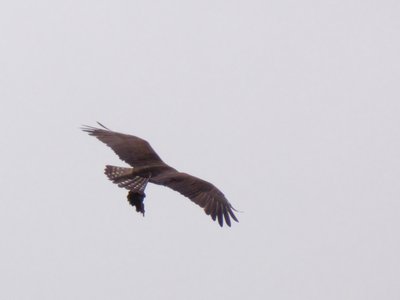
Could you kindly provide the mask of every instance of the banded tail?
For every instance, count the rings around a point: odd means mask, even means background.
[[[107,165],[105,169],[105,173],[109,179],[120,187],[125,188],[129,190],[140,194],[144,194],[144,191],[148,182],[149,178],[138,176],[133,176],[133,168],[118,167],[114,166]]]
[[[142,177],[133,175],[133,168],[129,168],[107,165],[104,172],[109,179],[120,187],[128,189],[129,191],[127,198],[129,203],[136,208],[136,211],[142,213],[144,217],[145,212],[143,203],[145,196],[144,191],[148,182],[149,178]]]
[[[115,183],[119,183],[123,180],[127,178],[131,173],[132,175],[132,168],[116,167],[117,166],[106,165],[105,171],[104,172],[109,179]]]

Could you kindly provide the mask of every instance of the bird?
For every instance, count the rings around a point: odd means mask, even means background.
[[[239,222],[234,213],[235,209],[226,198],[224,194],[215,186],[211,183],[186,173],[180,172],[165,163],[153,149],[147,141],[134,135],[130,135],[113,131],[98,122],[97,122],[101,128],[84,125],[80,128],[85,132],[101,141],[113,150],[121,160],[129,164],[132,167],[123,167],[106,165],[104,172],[108,179],[122,188],[129,190],[127,197],[129,203],[136,208],[136,211],[144,216],[145,212],[144,206],[145,190],[148,183],[152,183],[158,185],[166,186],[188,198],[203,209],[207,215],[210,215],[213,221],[217,221],[222,228],[225,220],[227,226],[231,227],[231,217],[234,221]]]

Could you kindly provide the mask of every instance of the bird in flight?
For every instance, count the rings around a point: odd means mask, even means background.
[[[238,223],[238,220],[233,212],[236,211],[225,197],[223,193],[212,184],[206,181],[188,174],[180,172],[164,163],[148,142],[138,137],[113,131],[98,122],[102,128],[98,128],[89,126],[83,126],[82,130],[95,137],[108,146],[119,156],[119,158],[129,164],[131,168],[106,165],[105,170],[106,176],[114,183],[120,187],[129,190],[127,198],[129,203],[136,208],[136,211],[144,215],[144,208],[145,188],[149,182],[155,184],[166,186],[188,198],[196,204],[203,208],[206,214],[211,216],[214,221],[217,220],[221,228],[225,222],[228,226],[231,226],[231,218]]]

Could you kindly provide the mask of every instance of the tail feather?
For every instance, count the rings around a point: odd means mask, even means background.
[[[124,188],[138,192],[143,193],[146,186],[148,182],[148,178],[145,178],[137,176],[136,177],[127,179],[125,179],[119,183],[118,182],[118,186]]]
[[[120,182],[125,180],[126,178],[127,175],[128,177],[131,173],[132,175],[132,168],[119,167],[108,165],[107,165],[104,172],[109,179],[115,183],[120,183]]]
[[[130,168],[119,167],[107,165],[105,169],[105,173],[109,179],[120,187],[133,191],[140,194],[143,194],[149,179],[150,178],[146,178],[138,176],[132,176],[133,170],[134,169]]]

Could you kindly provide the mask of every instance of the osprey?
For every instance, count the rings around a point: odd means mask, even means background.
[[[205,213],[210,216],[215,222],[216,218],[222,228],[225,219],[226,225],[231,226],[231,218],[237,222],[239,222],[233,212],[234,209],[222,192],[211,183],[185,173],[180,172],[163,162],[147,141],[135,136],[115,132],[98,123],[103,128],[97,128],[89,126],[83,126],[82,130],[95,137],[108,146],[118,155],[120,159],[128,163],[132,168],[121,167],[106,165],[105,170],[106,176],[114,183],[120,187],[129,190],[127,198],[129,203],[136,208],[136,211],[145,214],[143,201],[146,196],[144,192],[148,182],[155,184],[166,186],[180,193],[204,209]]]

